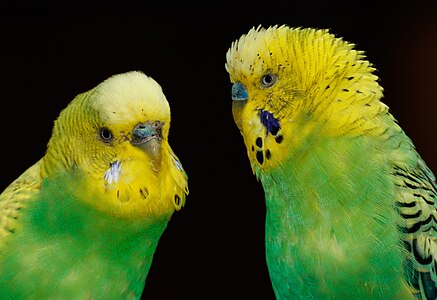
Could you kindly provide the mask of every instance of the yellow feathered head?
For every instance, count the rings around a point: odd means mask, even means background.
[[[233,117],[243,136],[254,171],[265,169],[277,165],[297,149],[306,143],[310,134],[328,135],[355,134],[360,130],[374,126],[369,119],[387,109],[379,100],[382,96],[382,89],[376,81],[377,77],[371,73],[375,70],[368,61],[364,60],[364,53],[354,49],[354,45],[334,36],[326,30],[307,28],[293,28],[286,26],[273,26],[268,28],[253,28],[232,44],[226,55],[226,67],[232,83]]]
[[[55,176],[59,174],[73,174],[84,179],[80,184],[84,185],[82,198],[101,209],[114,214],[128,216],[136,215],[140,216],[152,212],[172,211],[181,207],[184,202],[186,191],[186,175],[181,164],[169,146],[168,139],[170,124],[170,107],[160,86],[156,81],[140,72],[130,72],[110,77],[93,89],[76,97],[60,114],[55,124],[44,161],[43,168],[44,176]],[[86,196],[86,192],[95,196]]]

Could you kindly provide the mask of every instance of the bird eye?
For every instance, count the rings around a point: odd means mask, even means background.
[[[266,88],[271,86],[276,82],[277,76],[278,75],[272,74],[265,74],[261,79],[261,85]]]
[[[109,142],[113,139],[113,135],[111,131],[109,129],[105,128],[101,128],[100,131],[100,135],[101,139],[105,142]]]

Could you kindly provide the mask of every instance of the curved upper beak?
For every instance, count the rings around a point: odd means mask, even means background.
[[[162,127],[164,123],[160,121],[149,121],[137,124],[132,131],[131,143],[145,151],[151,158],[155,163],[160,163],[161,155],[160,155],[162,135]]]

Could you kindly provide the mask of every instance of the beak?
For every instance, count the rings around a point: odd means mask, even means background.
[[[131,143],[145,151],[151,158],[154,165],[158,164],[159,165],[161,157],[161,153],[162,127],[164,123],[159,121],[148,121],[146,122],[137,124],[134,128],[132,132]]]
[[[242,83],[238,82],[235,82],[232,86],[232,111],[234,120],[237,126],[241,131],[242,129],[241,123],[242,125],[241,115],[244,107],[248,99],[248,93],[245,87]]]
[[[245,103],[241,101],[233,101],[232,106],[232,113],[234,121],[241,132],[242,128],[242,114],[244,106]]]

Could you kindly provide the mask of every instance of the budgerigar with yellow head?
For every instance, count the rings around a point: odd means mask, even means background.
[[[327,30],[281,26],[273,26],[268,28],[254,28],[231,45],[227,53],[226,67],[232,83],[233,116],[243,136],[252,168],[264,188],[266,205],[266,259],[274,291],[278,299],[416,299],[436,299],[437,239],[437,188],[434,176],[417,152],[412,142],[402,130],[381,100],[383,94],[372,66],[366,59],[362,51],[355,50],[354,45],[336,37]]]
[[[184,205],[187,190],[187,177],[178,158],[172,151],[168,142],[170,123],[170,108],[159,84],[141,72],[137,71],[113,76],[89,91],[79,95],[61,112],[55,123],[45,156],[26,171],[0,195],[0,299],[140,299],[157,244],[173,213]]]

